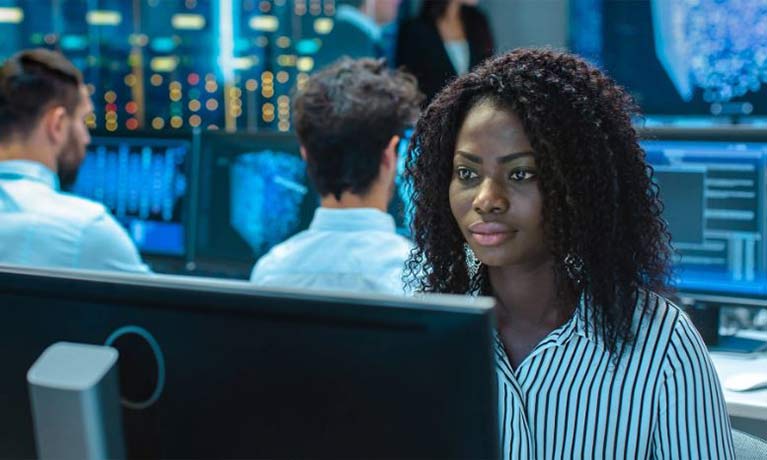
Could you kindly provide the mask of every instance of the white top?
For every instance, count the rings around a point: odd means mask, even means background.
[[[102,204],[59,191],[59,183],[57,175],[41,163],[23,160],[0,161],[0,263],[5,264],[30,266],[119,271],[145,273],[149,271],[127,233]]]
[[[686,314],[665,299],[653,293],[643,293],[638,300],[649,306],[645,309],[637,309],[632,327],[635,338],[617,361],[609,354],[601,337],[591,327],[590,313],[582,303],[569,321],[551,333],[514,369],[510,366],[503,344],[497,336],[495,352],[499,393],[501,448],[505,459],[700,459],[734,459],[730,422],[717,375],[705,345]]]
[[[444,42],[444,47],[457,74],[458,75],[468,74],[470,62],[470,51],[468,43],[466,40],[452,40]]]
[[[394,219],[388,214],[376,209],[368,208],[344,209],[321,208],[317,209],[310,227],[273,248],[257,262],[252,272],[251,281],[261,286],[350,291],[370,293],[404,294],[402,275],[411,246],[410,241],[396,233]]]

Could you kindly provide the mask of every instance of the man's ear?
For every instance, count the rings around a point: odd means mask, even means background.
[[[395,134],[390,140],[383,152],[381,162],[381,166],[387,169],[391,168],[396,169],[397,166],[398,148],[400,137]]]
[[[300,155],[304,162],[307,162],[307,152],[305,148],[306,147],[300,146]]]
[[[45,134],[49,142],[53,144],[60,144],[64,142],[68,134],[69,127],[68,122],[68,118],[66,110],[63,106],[54,106],[46,111],[42,119],[42,126]]]

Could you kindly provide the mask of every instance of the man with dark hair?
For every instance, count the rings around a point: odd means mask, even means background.
[[[60,187],[74,182],[90,137],[84,120],[94,109],[80,72],[60,53],[42,49],[20,51],[0,66],[0,263],[9,264],[138,272],[148,272],[129,236],[102,205],[60,191]]]
[[[404,129],[415,121],[423,98],[413,77],[401,71],[389,70],[382,60],[363,59],[359,60],[343,59],[312,76],[294,98],[294,122],[310,178],[321,197],[321,203],[309,228],[275,247],[256,264],[250,280],[261,285],[392,293],[403,293],[402,273],[411,245],[408,240],[396,234],[394,219],[385,212],[394,192],[394,181],[397,170],[397,146]]]

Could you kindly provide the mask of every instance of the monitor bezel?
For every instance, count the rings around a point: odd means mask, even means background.
[[[214,274],[218,277],[241,279],[247,279],[257,259],[252,263],[230,257],[212,254],[202,244],[201,239],[197,236],[201,227],[204,223],[200,216],[202,203],[198,202],[193,210],[195,227],[194,231],[195,239],[190,250],[190,273]],[[218,130],[207,130],[200,133],[198,143],[198,169],[200,173],[197,178],[198,198],[210,184],[203,184],[207,179],[202,176],[203,165],[206,160],[206,153],[211,143],[220,142],[219,138],[228,143],[254,143],[263,142],[292,143],[296,148],[300,148],[300,142],[295,132],[253,131],[244,131],[230,132]],[[316,193],[312,184],[310,184],[311,193]]]
[[[189,153],[184,168],[188,181],[188,189],[182,206],[184,217],[182,221],[184,236],[183,253],[179,255],[168,254],[139,250],[143,260],[155,271],[163,273],[185,273],[190,260],[190,252],[194,242],[194,203],[198,186],[197,173],[199,153],[197,147],[198,130],[191,131],[187,130],[172,131],[164,130],[153,131],[145,130],[124,130],[108,131],[101,129],[91,130],[92,145],[99,139],[112,140],[134,140],[149,139],[153,141],[184,142],[188,143]]]
[[[640,141],[673,141],[741,143],[763,143],[767,147],[767,128],[744,125],[731,125],[733,126],[691,128],[679,127],[666,127],[638,128],[637,131]],[[767,298],[758,294],[721,291],[671,286],[676,290],[676,296],[692,299],[701,302],[761,308],[767,308]],[[764,184],[767,185],[767,171],[762,171]],[[767,149],[763,155],[767,162]],[[767,240],[762,244],[767,245]]]

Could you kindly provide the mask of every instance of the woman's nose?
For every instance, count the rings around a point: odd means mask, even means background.
[[[480,214],[501,214],[506,212],[509,207],[509,200],[506,194],[506,189],[491,178],[486,178],[480,185],[478,189],[478,193],[473,202],[474,210]]]

